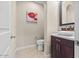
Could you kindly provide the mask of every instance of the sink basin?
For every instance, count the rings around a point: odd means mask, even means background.
[[[66,36],[71,37],[69,36],[74,36],[74,31],[59,31],[58,30],[57,35]]]
[[[59,31],[54,33],[51,35],[58,37],[66,39],[75,41],[75,32],[73,31]]]

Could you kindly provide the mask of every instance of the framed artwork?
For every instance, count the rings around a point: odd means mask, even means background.
[[[26,12],[26,21],[29,22],[33,23],[37,23],[38,17],[37,19],[38,14],[35,12],[29,11],[31,12]]]

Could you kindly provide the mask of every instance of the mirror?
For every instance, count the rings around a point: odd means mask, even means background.
[[[60,4],[60,12],[59,10],[60,14],[59,12],[60,18],[60,26],[65,25],[74,24],[74,22],[75,16],[74,18],[75,14],[75,6],[74,2],[70,1],[61,1]]]

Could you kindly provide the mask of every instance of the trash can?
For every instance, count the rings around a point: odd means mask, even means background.
[[[41,40],[37,40],[37,49],[40,51],[44,51],[44,39],[39,39]]]

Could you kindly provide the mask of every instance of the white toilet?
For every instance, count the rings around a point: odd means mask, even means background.
[[[44,39],[41,39],[37,40],[37,47],[38,51],[44,51]]]

